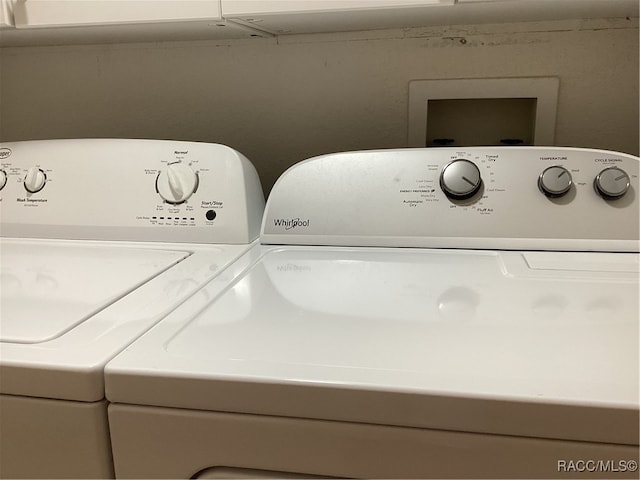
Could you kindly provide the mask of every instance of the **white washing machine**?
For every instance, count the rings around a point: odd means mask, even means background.
[[[637,478],[639,401],[638,394],[639,158],[613,152],[570,148],[488,147],[390,150],[327,155],[301,162],[284,173],[271,191],[263,220],[260,251],[253,251],[243,259],[249,266],[220,296],[214,284],[210,295],[188,300],[108,364],[104,373],[117,478],[359,477],[368,478],[526,478],[589,475],[598,477]]]
[[[215,295],[213,285],[226,285],[238,272],[233,262],[256,245],[264,206],[262,191],[255,169],[240,153],[221,145],[175,141],[90,139],[15,142],[0,145],[1,271],[0,360],[0,475],[4,478],[113,478],[113,467],[102,372],[106,363],[127,345],[190,296]],[[198,292],[198,288],[209,282],[207,292]]]

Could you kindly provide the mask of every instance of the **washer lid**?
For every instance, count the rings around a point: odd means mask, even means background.
[[[24,339],[35,343],[0,342],[0,393],[5,394],[92,402],[104,399],[104,365],[120,351],[211,280],[216,279],[222,285],[227,285],[237,273],[231,267],[239,257],[252,250],[252,245],[217,245],[127,243],[15,239],[0,240],[2,259],[2,311],[0,330],[7,339]],[[38,316],[39,310],[30,304],[34,300],[49,306],[49,310]],[[52,278],[38,283],[37,274],[44,274]],[[37,291],[46,287],[52,290],[46,295]],[[23,306],[29,314],[16,314]]]
[[[83,244],[38,244],[15,241],[2,241],[2,262],[0,324],[0,341],[9,343],[36,344],[49,341],[64,334],[95,314],[190,255],[187,251],[175,251]]]
[[[106,397],[115,402],[335,420],[587,441],[638,444],[638,254],[548,253],[544,262],[535,253],[537,268],[531,268],[524,253],[509,252],[319,247],[263,247],[267,253],[213,302],[188,301],[111,362],[106,369]],[[564,269],[546,270],[541,266],[556,259]],[[628,269],[611,269],[626,262]]]

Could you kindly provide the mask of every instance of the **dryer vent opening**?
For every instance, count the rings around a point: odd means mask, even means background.
[[[427,126],[425,134],[425,145],[429,147],[451,146],[533,145],[535,129],[536,98],[494,98],[492,99],[445,99],[428,101],[428,108]]]

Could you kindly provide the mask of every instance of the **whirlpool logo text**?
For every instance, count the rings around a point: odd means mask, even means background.
[[[309,227],[311,221],[308,219],[303,220],[299,218],[287,219],[277,219],[279,218],[274,219],[274,227],[284,227],[285,230],[290,230],[297,227]]]

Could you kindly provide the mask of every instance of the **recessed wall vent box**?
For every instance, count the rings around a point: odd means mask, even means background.
[[[554,77],[528,78],[455,79],[443,80],[416,80],[409,83],[409,120],[408,147],[510,145],[553,145],[555,129],[559,79]]]

